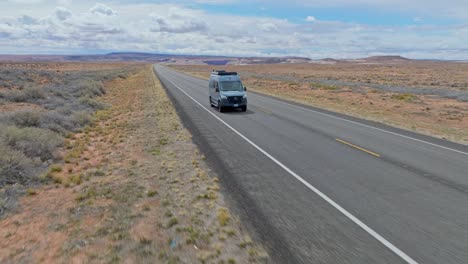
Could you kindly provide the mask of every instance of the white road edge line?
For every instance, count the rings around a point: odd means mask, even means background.
[[[203,105],[191,96],[181,88],[169,80],[167,78],[166,80],[197,104],[222,123],[246,141],[255,148],[274,162],[298,180],[315,193],[356,224],[389,249],[408,263],[411,264],[418,264],[418,263],[402,251],[380,235],[352,214],[335,202],[330,198],[312,185],[310,184],[297,174],[281,162],[250,140],[208,109]]]
[[[456,152],[461,154],[468,155],[468,153],[466,152],[447,147],[422,140],[400,134],[383,129],[361,123],[347,119],[324,113],[311,109],[303,107],[289,103],[280,101],[276,99],[264,96],[257,94],[252,94],[258,97],[270,99],[271,100],[279,103],[297,108],[303,110],[311,111],[312,112],[329,117],[348,122],[369,128],[390,134],[412,140],[430,145],[444,149]]]

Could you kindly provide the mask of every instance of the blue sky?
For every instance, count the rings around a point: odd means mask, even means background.
[[[377,55],[400,55],[413,58],[458,59],[468,60],[468,0],[437,1],[433,0],[309,0],[276,1],[257,0],[245,1],[236,0],[156,1],[143,1],[113,0],[109,1],[75,0],[5,0],[0,3],[0,52],[8,54],[81,54],[104,53],[112,51],[133,51],[165,53],[243,56],[302,56],[314,58],[332,57],[337,58],[353,58]]]
[[[263,4],[250,5],[235,3],[223,4],[225,5],[215,4],[198,4],[196,6],[209,12],[228,14],[239,14],[251,16],[272,17],[280,19],[287,19],[294,22],[301,23],[305,23],[304,18],[311,15],[318,19],[328,21],[339,21],[353,23],[357,23],[369,25],[387,25],[389,26],[400,25],[430,24],[447,25],[463,22],[455,18],[426,16],[423,19],[423,14],[419,15],[413,13],[407,12],[390,11],[380,10],[376,8],[364,7],[359,6],[355,7],[344,6],[304,8],[303,6],[292,5],[284,6],[274,5],[270,6]]]

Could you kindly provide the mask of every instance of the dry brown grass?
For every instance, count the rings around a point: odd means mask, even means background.
[[[207,167],[187,131],[182,125],[170,101],[149,66],[144,66],[135,74],[125,79],[117,79],[106,83],[107,93],[103,100],[113,105],[109,109],[98,111],[93,118],[93,122],[79,133],[69,135],[62,154],[65,160],[64,165],[53,165],[46,176],[54,179],[54,183],[35,189],[21,199],[19,212],[0,220],[0,262],[27,262],[31,260],[44,263],[60,262],[91,263],[115,262],[136,263],[157,263],[232,262],[240,263],[264,261],[267,257],[263,251],[253,243],[240,247],[244,237],[243,232],[227,208],[214,176],[207,173]],[[219,210],[224,212],[221,223],[217,214]],[[222,237],[227,227],[231,235]]]

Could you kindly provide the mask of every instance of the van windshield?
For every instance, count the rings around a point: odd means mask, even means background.
[[[244,91],[244,89],[240,81],[222,81],[224,82],[220,82],[220,91]]]

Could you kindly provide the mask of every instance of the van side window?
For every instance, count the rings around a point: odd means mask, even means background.
[[[214,88],[217,89],[218,87],[218,82],[216,81],[214,81]]]
[[[209,85],[210,90],[211,89],[214,88],[213,80],[210,80]]]

